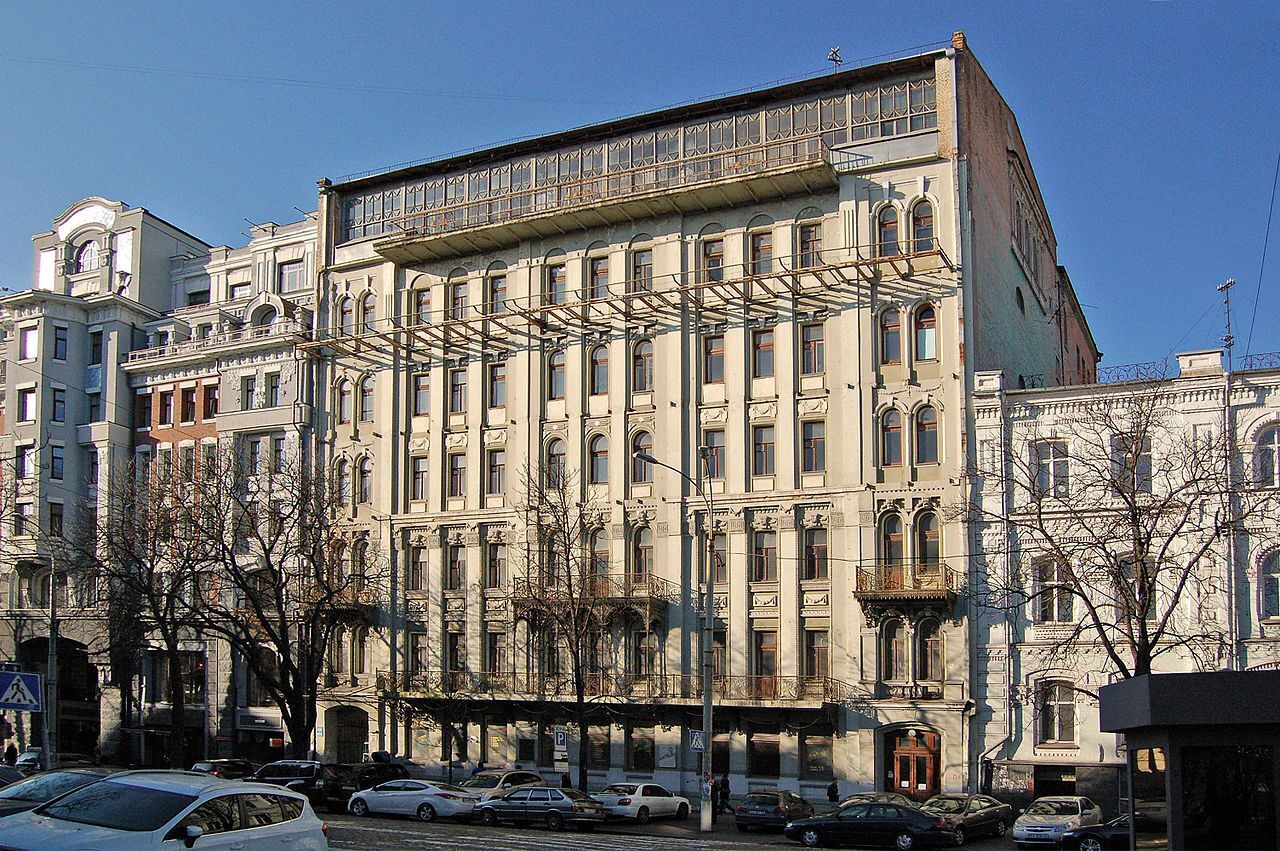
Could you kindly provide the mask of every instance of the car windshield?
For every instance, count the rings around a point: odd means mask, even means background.
[[[1056,816],[1066,816],[1077,815],[1081,812],[1079,802],[1067,800],[1040,800],[1033,803],[1025,812],[1029,815]]]
[[[751,793],[746,796],[745,803],[757,805],[777,805],[779,801],[777,793]]]
[[[489,789],[497,787],[500,779],[498,775],[477,775],[462,782],[460,785],[465,788],[480,789]]]
[[[636,793],[637,786],[633,784],[614,784],[607,787],[603,790],[604,794],[612,793],[624,795],[631,795]]]
[[[66,772],[52,771],[9,785],[0,791],[0,799],[22,800],[42,803],[98,779],[98,775],[91,775],[78,772]]]
[[[59,800],[39,808],[38,812],[45,816],[62,820],[119,830],[141,832],[157,830],[196,800],[196,796],[109,780],[78,789]]]
[[[198,762],[192,765],[192,770],[201,771],[207,771],[213,769],[215,764],[211,762]]]
[[[961,798],[945,797],[939,796],[931,799],[922,805],[922,808],[930,811],[949,814],[962,812],[965,805],[965,799]]]

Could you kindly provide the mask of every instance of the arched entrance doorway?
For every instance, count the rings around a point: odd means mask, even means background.
[[[884,733],[884,755],[883,778],[885,791],[896,792],[921,802],[940,792],[940,735],[930,730],[918,727],[894,728]]]
[[[345,763],[360,762],[364,760],[368,751],[369,727],[369,715],[364,709],[348,706],[341,706],[328,709],[325,714],[326,756],[336,762]]]
[[[57,750],[61,753],[93,755],[97,752],[100,730],[100,698],[97,667],[90,662],[86,645],[61,636],[58,640],[58,735]],[[18,661],[21,669],[47,676],[48,639],[42,637],[25,640],[18,647]],[[40,732],[43,726],[43,713],[34,713],[30,716],[29,745],[41,745]]]

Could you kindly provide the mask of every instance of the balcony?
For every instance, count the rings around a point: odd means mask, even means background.
[[[838,181],[829,150],[819,137],[778,141],[588,177],[574,181],[495,194],[488,198],[408,213],[386,223],[400,232],[375,240],[373,250],[396,263],[411,264],[436,260],[455,255],[493,251],[517,245],[522,241],[557,236],[569,231],[670,214],[694,213],[835,188]]]
[[[132,366],[175,357],[196,356],[227,347],[251,347],[259,343],[276,343],[296,337],[306,330],[301,323],[291,320],[278,320],[269,325],[255,326],[214,334],[202,339],[192,339],[130,352],[126,366]]]
[[[541,608],[576,604],[589,607],[599,604],[614,608],[649,609],[657,607],[665,610],[668,605],[680,603],[681,591],[677,584],[650,574],[626,574],[595,575],[583,583],[566,583],[539,576],[517,576],[512,580],[511,598],[517,609],[529,611]]]
[[[865,604],[872,603],[883,605],[920,603],[951,606],[962,585],[962,574],[942,562],[909,562],[896,564],[883,564],[858,568],[854,596]]]

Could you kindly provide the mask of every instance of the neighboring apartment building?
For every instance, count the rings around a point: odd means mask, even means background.
[[[1220,350],[1179,353],[1176,377],[1136,379],[1160,370],[1131,370],[1113,383],[1028,390],[1014,389],[999,371],[977,375],[973,403],[977,459],[973,498],[985,522],[973,524],[973,598],[985,601],[975,627],[973,698],[977,701],[973,738],[984,790],[1015,801],[1048,794],[1085,794],[1111,813],[1126,796],[1123,743],[1117,735],[1100,733],[1096,690],[1121,675],[1089,620],[1096,606],[1124,656],[1125,626],[1144,619],[1152,633],[1170,612],[1169,630],[1157,643],[1156,672],[1280,667],[1280,513],[1277,509],[1277,447],[1280,440],[1280,365],[1274,355],[1251,356],[1227,379]],[[1126,619],[1124,608],[1135,604],[1105,571],[1072,579],[1058,567],[1062,555],[1071,555],[1071,572],[1096,568],[1101,549],[1125,558],[1139,528],[1156,531],[1148,540],[1171,547],[1167,556],[1151,548],[1164,567],[1153,573],[1148,617]],[[1127,502],[1107,480],[1133,474],[1136,499]],[[1210,533],[1230,509],[1238,519],[1236,535]],[[1120,425],[1149,421],[1140,445]],[[1232,472],[1229,484],[1223,463],[1229,455]],[[1201,542],[1209,543],[1205,555],[1195,555]]]
[[[553,727],[568,721],[572,699],[562,652],[537,624],[557,595],[526,575],[537,564],[520,495],[527,477],[567,468],[592,523],[583,545],[608,578],[612,606],[592,668],[589,755],[592,783],[643,775],[696,795],[697,757],[686,746],[688,729],[700,727],[700,532],[710,522],[717,551],[713,763],[739,790],[779,785],[817,796],[834,776],[856,789],[894,789],[918,798],[974,785],[971,611],[964,595],[970,533],[948,508],[964,497],[976,371],[1002,370],[1023,386],[1050,374],[1069,382],[1091,382],[1098,355],[1068,278],[1014,116],[958,33],[949,46],[859,69],[606,123],[320,187],[318,336],[316,440],[349,494],[353,521],[394,565],[398,589],[367,668],[328,700],[316,746],[330,756],[375,744],[427,763],[554,765]],[[679,475],[634,459],[640,449],[697,479],[699,446],[709,446],[711,512]]]
[[[5,499],[4,572],[5,603],[0,655],[32,671],[46,668],[51,538],[66,537],[76,547],[93,549],[99,516],[112,509],[108,498],[121,492],[119,480],[155,462],[189,469],[203,449],[222,440],[260,442],[264,453],[309,439],[311,379],[308,362],[293,349],[298,330],[309,328],[315,301],[315,222],[256,226],[245,248],[212,247],[146,211],[98,198],[85,198],[54,219],[52,230],[34,236],[36,263],[33,289],[0,299],[6,336],[5,424],[0,454],[7,459]],[[117,753],[127,735],[130,758],[145,762],[161,759],[168,714],[161,658],[149,652],[136,673],[128,660],[112,657],[97,594],[98,577],[61,563],[58,586],[61,626],[61,751]],[[189,643],[187,723],[190,753],[267,758],[282,751],[279,712],[265,707],[223,648],[194,635]],[[37,744],[39,715],[21,740]]]

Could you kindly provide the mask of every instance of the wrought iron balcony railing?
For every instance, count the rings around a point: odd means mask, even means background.
[[[579,580],[566,581],[553,575],[534,574],[513,577],[511,585],[511,597],[519,605],[528,606],[564,604],[576,600],[585,605],[595,602],[615,604],[629,603],[654,603],[672,604],[680,602],[680,587],[675,583],[650,574],[622,573],[603,574]]]
[[[915,599],[931,601],[952,599],[962,586],[962,574],[941,562],[905,562],[858,567],[855,596],[865,599],[910,600]]]

